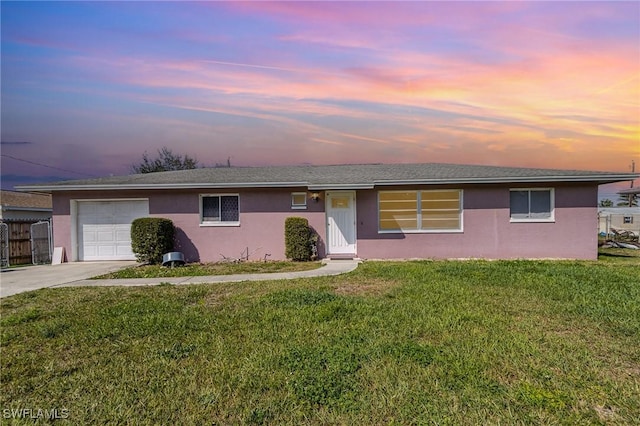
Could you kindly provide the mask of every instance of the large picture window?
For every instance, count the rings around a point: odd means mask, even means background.
[[[553,189],[547,188],[534,188],[530,189],[514,189],[510,190],[510,218],[512,222],[529,222],[540,221],[545,222],[554,220],[554,193]]]
[[[239,224],[239,196],[236,194],[223,194],[219,195],[203,195],[200,197],[201,205],[201,224],[206,225],[232,226]]]
[[[378,202],[379,232],[435,232],[462,231],[462,190],[432,190],[430,191],[380,191]]]

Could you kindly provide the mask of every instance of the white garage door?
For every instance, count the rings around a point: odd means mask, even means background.
[[[130,230],[132,221],[137,218],[149,216],[148,200],[115,200],[113,201],[86,201],[78,202],[77,210],[78,228],[79,260],[89,261],[106,260],[135,260],[135,256],[132,252]]]

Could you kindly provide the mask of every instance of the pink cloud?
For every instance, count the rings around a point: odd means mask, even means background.
[[[368,7],[362,2],[350,2],[312,1],[310,2],[235,2],[226,4],[232,10],[248,14],[256,14],[262,16],[266,14],[272,17],[292,21],[319,24],[329,23],[355,25],[371,23],[373,21],[380,22],[382,17],[387,24],[404,25],[408,23],[417,24],[428,24],[436,18],[424,13],[414,13],[415,10],[422,7],[419,3],[404,2],[400,8],[393,2],[378,2],[375,7]]]
[[[257,118],[303,128],[307,127],[311,132],[318,131],[317,127],[286,117],[299,106],[303,105],[306,114],[341,114],[345,116],[383,119],[374,113],[307,102],[300,102],[299,98],[328,98],[341,96],[360,101],[375,102],[380,101],[380,93],[385,93],[387,102],[408,105],[443,108],[427,100],[415,98],[416,90],[410,96],[387,82],[389,77],[360,79],[354,83],[349,76],[333,77],[332,85],[328,86],[318,83],[294,83],[277,75],[257,73],[253,71],[232,72],[228,70],[213,70],[193,65],[170,64],[165,67],[156,63],[137,68],[123,67],[131,70],[130,83],[164,87],[193,88],[247,96],[238,101],[226,97],[218,107],[209,105],[197,106],[192,99],[189,104],[179,105],[163,102],[167,105],[198,110]],[[590,114],[598,113],[587,108],[573,105],[569,102],[556,101],[557,105],[550,104],[548,98],[536,96],[536,83],[544,74],[529,83],[521,74],[500,80],[499,75],[488,77],[480,74],[464,85],[461,79],[457,87],[469,87],[468,95],[463,100],[483,107],[488,117],[525,123],[531,127],[552,128],[557,124],[558,128],[567,129],[567,120],[556,122],[540,113],[551,110],[558,113],[580,111]],[[518,139],[527,133],[518,125],[510,126],[485,123],[486,130],[495,131],[498,127],[507,138]],[[489,96],[490,91],[505,93],[504,88],[497,90],[496,85],[509,84],[518,88],[519,96],[512,99],[508,96]],[[433,121],[417,126],[410,117],[398,118],[403,124],[415,127],[418,132],[434,125]],[[585,135],[598,133],[592,130],[583,122],[575,123],[575,129]],[[452,126],[450,120],[442,119],[451,128],[465,123],[459,122]],[[457,107],[447,106],[444,111],[457,112]],[[459,131],[450,129],[449,132],[469,131],[469,127],[461,127]],[[483,76],[488,79],[484,86],[478,83]],[[182,71],[189,72],[189,78],[179,76]],[[264,102],[270,98],[275,98],[276,102]],[[567,141],[554,143],[567,146]],[[471,92],[471,86],[475,86],[476,93]],[[531,134],[543,133],[528,130]],[[463,106],[461,113],[469,109]],[[492,99],[492,103],[487,104],[487,99]],[[481,136],[476,136],[476,140],[482,140]],[[423,92],[429,88],[420,87]],[[617,136],[609,133],[609,138]]]
[[[223,5],[233,10],[249,13],[264,12],[279,19],[304,23],[303,28],[287,28],[279,37],[280,41],[321,44],[346,49],[354,48],[366,50],[366,60],[335,64],[309,65],[295,59],[295,52],[289,51],[266,60],[232,61],[215,58],[187,61],[108,56],[78,57],[75,63],[106,81],[131,87],[161,89],[155,94],[127,94],[124,88],[119,96],[182,109],[251,118],[294,129],[296,135],[321,145],[371,143],[383,146],[391,142],[404,152],[410,152],[420,145],[456,147],[456,139],[486,147],[494,153],[517,154],[524,141],[542,141],[544,147],[564,153],[594,150],[596,138],[609,141],[610,156],[637,154],[639,97],[637,44],[613,44],[583,37],[561,27],[561,21],[573,26],[585,17],[549,18],[537,15],[528,26],[518,26],[519,22],[492,26],[482,21],[488,16],[477,11],[491,9],[496,13],[521,12],[535,7],[528,4],[507,4],[503,3],[464,7],[457,5],[455,19],[441,14],[455,6],[430,5],[432,12],[420,16],[411,13],[411,7],[394,9],[386,4],[373,8],[305,3],[250,3]],[[465,51],[433,52],[410,45],[401,48],[395,45],[407,36],[391,31],[402,23],[411,26],[420,22],[460,30],[464,41],[487,51],[489,60],[482,61]],[[386,129],[373,131],[365,127],[357,131],[332,128],[331,121],[317,121],[331,116],[389,124]],[[385,114],[384,109],[400,108],[423,108],[438,111],[442,114]],[[559,118],[570,116],[605,117],[609,122],[608,128],[583,120]],[[351,103],[378,105],[375,109],[347,106]],[[373,22],[381,24],[371,31],[357,31]],[[382,43],[374,43],[376,35],[390,31]],[[592,14],[607,12],[601,6],[588,8]]]

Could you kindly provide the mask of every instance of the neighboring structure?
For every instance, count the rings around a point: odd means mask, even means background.
[[[39,222],[52,220],[52,198],[50,194],[38,194],[1,190],[0,195],[0,221],[4,230],[2,236],[2,255],[3,263],[13,265],[31,263],[34,259],[34,253],[41,252],[39,243],[34,245],[32,230],[32,225]],[[49,225],[45,224],[48,233]]]
[[[631,188],[619,191],[618,194],[623,195],[627,195],[631,201],[635,201],[635,206],[638,206],[640,203],[640,187],[631,187]],[[627,207],[633,207],[631,205]]]
[[[599,208],[598,212],[599,224],[599,234],[607,236],[614,236],[616,231],[630,231],[637,236],[640,236],[640,208],[638,205],[638,197],[640,197],[640,187],[632,187],[618,192],[618,194],[629,196],[630,200],[634,202],[635,206],[621,206],[615,207]]]
[[[149,215],[172,219],[177,228],[178,250],[184,253],[188,261],[218,261],[224,256],[235,257],[248,250],[254,258],[284,259],[284,221],[289,216],[305,216],[320,238],[319,256],[379,259],[420,258],[561,258],[597,259],[597,189],[599,184],[631,180],[640,175],[624,173],[515,168],[442,164],[370,164],[362,165],[210,168],[63,182],[24,187],[20,189],[52,192],[53,198],[54,244],[65,248],[68,258],[73,261],[132,259],[129,230],[133,219]]]
[[[605,235],[605,236],[614,234],[612,230],[621,231],[631,231],[636,235],[640,235],[640,207],[598,207],[599,233]]]
[[[25,221],[36,222],[42,220],[49,220],[52,216],[52,198],[50,194],[39,194],[0,190],[0,203],[1,207],[0,216],[0,220],[7,221]]]

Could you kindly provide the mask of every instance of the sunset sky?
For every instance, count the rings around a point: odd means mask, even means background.
[[[640,2],[153,2],[1,2],[2,187],[45,181],[126,174],[146,150],[152,155],[163,146],[197,158],[203,166],[230,161],[237,166],[254,165],[435,162],[620,171],[628,173],[632,159],[640,166]]]

